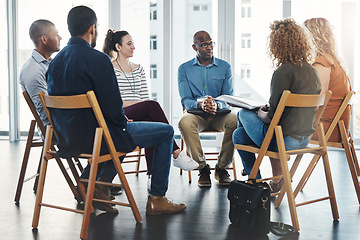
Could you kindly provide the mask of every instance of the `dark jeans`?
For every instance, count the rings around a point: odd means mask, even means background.
[[[173,137],[174,131],[172,126],[164,123],[146,122],[129,122],[127,125],[127,130],[132,137],[135,144],[141,148],[154,147],[154,159],[152,163],[151,186],[149,192],[153,196],[164,196],[168,187],[168,179],[170,168],[172,148],[173,146]],[[112,182],[117,173],[112,161],[105,162],[99,167],[98,176],[109,182]],[[90,164],[84,170],[81,177],[89,179]],[[121,162],[124,158],[124,155],[120,160]]]
[[[155,101],[151,100],[146,100],[148,101],[143,101],[124,108],[125,115],[130,119],[134,121],[141,121],[156,122],[169,123],[159,103]],[[154,147],[145,148],[145,156],[147,163],[148,175],[150,175],[152,171],[152,165],[154,153]],[[173,141],[173,152],[179,148],[175,141]]]

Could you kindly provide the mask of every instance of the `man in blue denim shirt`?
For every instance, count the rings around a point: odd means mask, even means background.
[[[86,6],[78,6],[70,10],[67,20],[71,38],[66,47],[54,58],[47,71],[48,94],[53,95],[67,95],[84,94],[90,90],[94,91],[117,150],[123,152],[132,151],[137,145],[141,148],[155,146],[153,168],[146,211],[147,214],[154,215],[165,213],[173,213],[182,211],[186,208],[186,204],[176,204],[164,197],[168,187],[168,179],[171,157],[173,137],[173,128],[169,124],[150,122],[129,122],[124,114],[122,101],[112,63],[107,55],[94,49],[97,36],[97,20],[95,12]],[[98,125],[94,115],[90,109],[68,110],[52,109],[52,118],[58,139],[59,154],[63,157],[71,157],[83,152],[92,152],[95,130]],[[107,161],[101,166],[98,181],[111,182],[117,173],[112,161]],[[109,200],[110,196],[109,186],[97,185],[95,189],[95,197]],[[100,202],[95,206],[110,213],[119,212],[109,204]],[[105,144],[100,151],[107,151]]]
[[[199,136],[199,132],[206,130],[212,130],[224,132],[224,137],[215,170],[215,177],[219,182],[220,185],[229,185],[231,180],[225,168],[232,162],[234,150],[234,146],[232,140],[232,134],[237,124],[236,115],[232,113],[225,114],[218,114],[218,110],[228,109],[229,106],[224,102],[215,100],[215,98],[221,95],[233,95],[232,78],[232,74],[230,64],[220,59],[213,57],[213,43],[209,34],[205,31],[198,31],[194,36],[192,48],[196,51],[197,55],[194,59],[184,63],[179,67],[178,74],[178,83],[182,106],[185,110],[196,109],[201,109],[205,114],[198,115],[192,114],[185,111],[179,123],[179,128],[185,142],[187,150],[193,159],[199,163],[199,176],[198,185],[201,187],[211,187],[210,172],[210,168],[206,161],[204,154],[202,150]]]

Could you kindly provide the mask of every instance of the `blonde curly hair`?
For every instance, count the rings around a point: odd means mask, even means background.
[[[269,46],[269,55],[272,60],[273,66],[277,68],[283,63],[290,62],[295,65],[301,65],[305,61],[309,63],[313,60],[314,54],[313,46],[309,37],[305,30],[292,19],[289,18],[284,20],[274,21],[270,26],[271,32],[269,36],[268,42]]]
[[[317,57],[323,56],[329,60],[333,61],[325,55],[327,54],[331,55],[342,67],[342,62],[337,52],[336,41],[333,32],[333,27],[327,19],[323,18],[313,18],[309,19],[304,22],[304,25],[308,30],[311,34],[313,38],[313,42],[316,48],[315,51]]]

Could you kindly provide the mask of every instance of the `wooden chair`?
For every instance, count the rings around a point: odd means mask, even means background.
[[[40,91],[39,95],[50,122],[50,124],[47,128],[44,145],[38,189],[33,218],[32,227],[37,228],[39,223],[40,211],[42,206],[75,212],[83,214],[82,226],[80,236],[81,239],[86,239],[90,219],[90,215],[94,210],[91,202],[96,201],[130,207],[137,222],[141,222],[141,217],[120,162],[119,157],[127,153],[121,153],[116,151],[114,144],[97,100],[93,91],[90,91],[85,94],[70,96],[49,96]],[[91,154],[81,154],[77,157],[87,159],[91,166],[86,195],[82,184],[80,189],[85,198],[85,205],[84,210],[73,209],[65,207],[53,205],[42,202],[43,193],[48,161],[56,156],[56,151],[51,150],[51,141],[54,130],[52,126],[53,125],[50,113],[48,108],[65,109],[92,109],[97,120],[99,127],[94,129],[95,133],[93,151]],[[95,184],[100,184],[104,185],[122,187],[128,200],[128,203],[99,199],[93,199]],[[121,182],[121,184],[115,184],[96,181],[96,176],[99,163],[104,162],[109,160],[113,161]],[[100,155],[101,142],[104,139],[109,150],[110,154]],[[91,132],[93,129],[89,129]]]
[[[278,195],[274,206],[278,208],[284,195],[286,192],[293,227],[296,232],[300,230],[297,214],[296,207],[312,203],[329,199],[332,211],[333,219],[337,220],[339,218],[336,200],[333,185],[328,158],[326,142],[324,131],[322,123],[319,124],[320,118],[323,113],[331,95],[330,91],[322,95],[313,95],[291,94],[290,91],[285,90],[283,93],[264,140],[261,147],[246,145],[235,145],[236,149],[242,150],[258,154],[255,162],[249,177],[255,179],[263,159],[266,156],[280,160],[282,175],[256,180],[260,182],[272,179],[278,179],[283,178],[284,182],[283,187],[279,193],[272,195],[274,196]],[[303,149],[291,150],[287,151],[285,148],[282,127],[278,124],[285,107],[318,107],[315,119],[315,124],[319,137],[319,142],[318,146],[310,147]],[[292,178],[299,163],[301,158],[305,152],[322,156],[328,192],[328,196],[305,202],[295,204],[295,195],[293,192],[291,184]],[[278,148],[278,152],[268,151],[268,146],[275,133]],[[289,170],[287,162],[291,155],[296,155],[296,157],[290,171]],[[313,160],[309,165],[313,165],[315,161]]]
[[[23,95],[30,110],[34,118],[31,122],[30,125],[27,141],[25,149],[21,168],[18,181],[14,202],[19,203],[21,195],[23,184],[31,179],[36,178],[34,184],[33,189],[36,193],[38,184],[38,178],[40,170],[41,156],[38,164],[37,173],[26,179],[25,178],[26,171],[30,154],[31,148],[36,147],[43,147],[44,143],[41,137],[34,137],[36,129],[36,125],[38,126],[43,136],[45,136],[45,128],[27,91],[23,91]],[[81,203],[82,198],[75,186],[60,158],[56,157],[57,163],[77,201]],[[75,179],[79,176],[75,168],[74,163],[72,159],[67,159],[68,165],[72,172]],[[75,162],[81,173],[83,169],[81,164],[78,159],[74,159]],[[54,148],[53,144],[51,148]]]
[[[327,146],[343,149],[345,150],[345,152],[351,175],[357,196],[359,204],[360,204],[360,186],[359,182],[360,172],[359,164],[357,158],[354,145],[354,142],[350,133],[351,132],[347,132],[343,121],[340,119],[348,105],[351,99],[356,92],[350,91],[345,97],[340,106],[329,127],[325,135],[325,139],[327,140]],[[329,142],[328,140],[332,134],[336,127],[338,126],[341,138],[341,142]],[[303,184],[300,190],[303,190],[314,169],[320,158],[320,156],[316,155],[312,158],[316,160],[315,164],[310,171]],[[314,144],[318,144],[319,141],[315,140],[311,140],[310,143]]]
[[[206,161],[216,161],[218,160],[217,155],[218,157],[219,153],[218,151],[204,151],[204,154],[206,158]],[[228,167],[225,169],[229,170],[233,170],[234,179],[237,179],[236,170],[235,158],[233,158],[232,165],[231,167]],[[181,143],[180,147],[181,151],[185,149],[185,146],[183,138],[181,136]],[[188,171],[188,178],[190,184],[192,181],[191,171]],[[203,131],[200,133],[220,133],[217,131]],[[182,175],[183,171],[184,170],[180,169],[180,175]],[[214,167],[210,167],[211,170],[213,170],[216,168]],[[189,154],[187,151],[187,155],[189,156]]]

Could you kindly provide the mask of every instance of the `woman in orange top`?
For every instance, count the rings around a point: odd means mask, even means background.
[[[325,133],[330,125],[344,98],[349,91],[351,91],[351,87],[349,79],[341,63],[339,56],[338,56],[332,27],[327,19],[323,18],[313,18],[305,21],[304,24],[313,36],[313,40],[316,47],[316,58],[313,66],[318,70],[322,88],[321,94],[328,90],[332,90],[332,95],[323,115],[320,121],[324,124]],[[351,113],[351,107],[348,105],[341,118],[344,122],[345,126],[348,132],[349,128]],[[337,125],[328,141],[333,142],[337,142],[341,141],[340,133]],[[317,134],[315,133],[311,139],[317,139]]]

